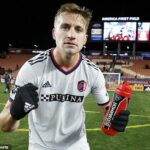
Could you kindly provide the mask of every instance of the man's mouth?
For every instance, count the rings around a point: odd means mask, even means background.
[[[78,46],[74,43],[70,42],[66,42],[63,44],[73,46]]]

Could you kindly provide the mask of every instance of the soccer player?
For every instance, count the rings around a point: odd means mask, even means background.
[[[91,92],[95,101],[99,107],[103,115],[105,115],[109,106],[110,106],[109,97],[106,90],[104,76],[98,67],[81,53],[80,52],[82,48],[86,43],[87,39],[87,29],[92,16],[91,11],[85,7],[81,7],[73,3],[66,3],[61,6],[56,15],[54,21],[54,27],[52,31],[53,38],[56,43],[56,47],[45,51],[28,60],[21,68],[16,79],[15,88],[11,91],[10,97],[3,110],[0,116],[0,129],[3,131],[12,131],[19,127],[19,120],[28,114],[29,132],[29,150],[89,150],[90,148],[87,140],[85,126],[85,114],[83,104],[87,95]],[[124,129],[126,125],[118,124]]]
[[[11,75],[6,71],[4,75],[3,76],[4,81],[5,85],[5,89],[4,93],[9,92],[10,94],[10,89],[11,79]]]

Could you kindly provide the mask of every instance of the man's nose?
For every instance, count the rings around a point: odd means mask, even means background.
[[[75,38],[75,31],[72,27],[68,32],[68,37]]]

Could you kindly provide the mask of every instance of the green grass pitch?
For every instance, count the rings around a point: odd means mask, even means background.
[[[85,101],[84,106],[86,113],[86,125],[88,141],[92,150],[150,150],[150,92],[133,92],[133,94],[132,98],[129,103],[128,108],[129,109],[131,113],[129,122],[125,132],[121,133],[118,133],[114,136],[109,136],[104,134],[100,129],[100,127],[102,123],[102,118],[101,114],[100,114],[97,106],[92,98],[92,95],[89,95],[87,99]],[[21,124],[19,128],[14,132],[7,132],[9,133],[0,132],[0,145],[3,144],[10,144],[12,148],[12,150],[27,150],[28,146],[28,132],[27,117],[25,117],[25,118],[21,120]],[[4,89],[4,85],[0,84],[0,112],[4,106],[4,103],[7,101],[8,95],[3,93]],[[113,92],[109,92],[110,97],[112,97]]]

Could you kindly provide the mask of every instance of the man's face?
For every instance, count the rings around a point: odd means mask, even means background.
[[[79,52],[85,44],[87,40],[86,29],[86,23],[83,17],[77,14],[74,14],[65,12],[63,13],[57,17],[55,24],[55,26],[53,30],[53,37],[56,41],[56,47],[57,49],[62,51],[66,53],[67,54],[75,54]]]

